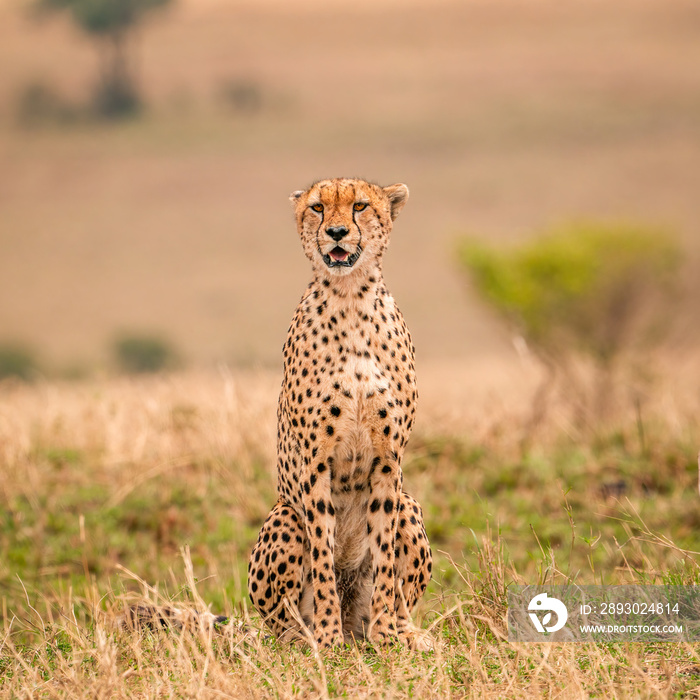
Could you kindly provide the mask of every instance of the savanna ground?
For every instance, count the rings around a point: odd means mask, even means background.
[[[435,556],[434,578],[416,616],[438,641],[433,653],[359,646],[318,655],[308,648],[283,646],[270,639],[246,602],[246,556],[274,499],[274,451],[276,376],[222,370],[219,374],[179,374],[142,379],[116,379],[74,383],[4,384],[0,403],[0,459],[3,467],[0,584],[2,611],[0,694],[7,697],[292,697],[460,697],[464,696],[515,697],[696,697],[700,689],[700,654],[695,646],[674,643],[514,644],[507,642],[506,589],[510,583],[700,583],[697,475],[697,392],[656,385],[655,397],[596,431],[575,427],[564,405],[554,405],[548,419],[524,444],[528,392],[513,385],[507,405],[482,397],[469,411],[444,415],[444,404],[426,387],[420,428],[411,440],[404,467],[407,488],[421,501]],[[116,621],[127,605],[146,600],[228,613],[237,624],[222,635],[205,630],[134,633],[116,628]]]
[[[177,4],[142,31],[139,53],[148,108],[139,119],[106,125],[77,116],[65,123],[17,123],[18,97],[30,82],[43,82],[70,104],[82,104],[96,65],[93,48],[63,21],[35,24],[15,2],[0,3],[0,341],[21,341],[36,349],[46,374],[31,384],[0,382],[0,695],[7,697],[358,697],[697,697],[700,693],[700,661],[696,647],[674,644],[509,644],[505,638],[506,586],[513,582],[699,582],[697,464],[700,403],[697,324],[700,199],[700,11],[696,2],[442,3],[191,2]],[[439,641],[431,654],[361,646],[319,656],[307,648],[281,646],[269,639],[246,603],[245,559],[274,498],[275,409],[282,339],[309,272],[293,229],[286,194],[318,178],[341,173],[408,183],[412,193],[386,259],[386,278],[413,332],[418,352],[419,418],[404,464],[406,487],[422,502],[436,559],[435,576],[416,617]],[[548,224],[577,217],[627,219],[668,226],[685,248],[684,297],[676,303],[670,344],[615,385],[607,419],[578,424],[568,403],[556,401],[538,430],[529,432],[530,401],[540,376],[531,357],[514,352],[509,337],[474,298],[454,264],[456,239],[465,233],[508,244]],[[212,639],[207,631],[132,634],[114,625],[125,605],[146,598],[231,614],[241,627]],[[111,378],[108,344],[122,330],[159,332],[197,369],[151,378]],[[257,104],[252,110],[229,99],[241,87]],[[82,381],[61,381],[61,374],[86,376]]]

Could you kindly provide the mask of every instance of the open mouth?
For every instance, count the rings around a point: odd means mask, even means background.
[[[346,261],[350,255],[348,251],[346,251],[337,245],[336,247],[329,252],[329,256],[334,262],[341,263]]]
[[[329,267],[338,267],[336,266],[351,267],[357,260],[362,250],[360,245],[354,253],[350,253],[338,245],[323,256],[324,263]]]

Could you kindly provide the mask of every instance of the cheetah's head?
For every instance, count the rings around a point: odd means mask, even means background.
[[[408,197],[408,188],[403,184],[395,184],[384,188],[358,179],[332,179],[317,182],[307,190],[293,192],[290,199],[295,207],[298,228],[304,249],[314,268],[326,276],[344,276],[364,272],[380,264],[381,257],[388,244],[393,221],[398,216]]]

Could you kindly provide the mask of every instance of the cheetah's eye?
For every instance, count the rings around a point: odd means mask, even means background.
[[[323,211],[323,205],[319,203],[312,205],[311,207],[314,211],[319,212],[319,213]]]
[[[363,210],[367,207],[367,203],[361,202],[356,202],[353,207],[355,211],[359,211],[358,212]]]

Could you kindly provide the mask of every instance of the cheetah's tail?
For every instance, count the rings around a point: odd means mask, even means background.
[[[224,615],[216,615],[210,612],[200,612],[189,609],[166,605],[161,606],[139,603],[128,607],[117,619],[117,624],[120,629],[134,631],[146,629],[154,631],[170,629],[224,633],[229,631],[249,634],[249,631],[243,621],[235,620]]]

